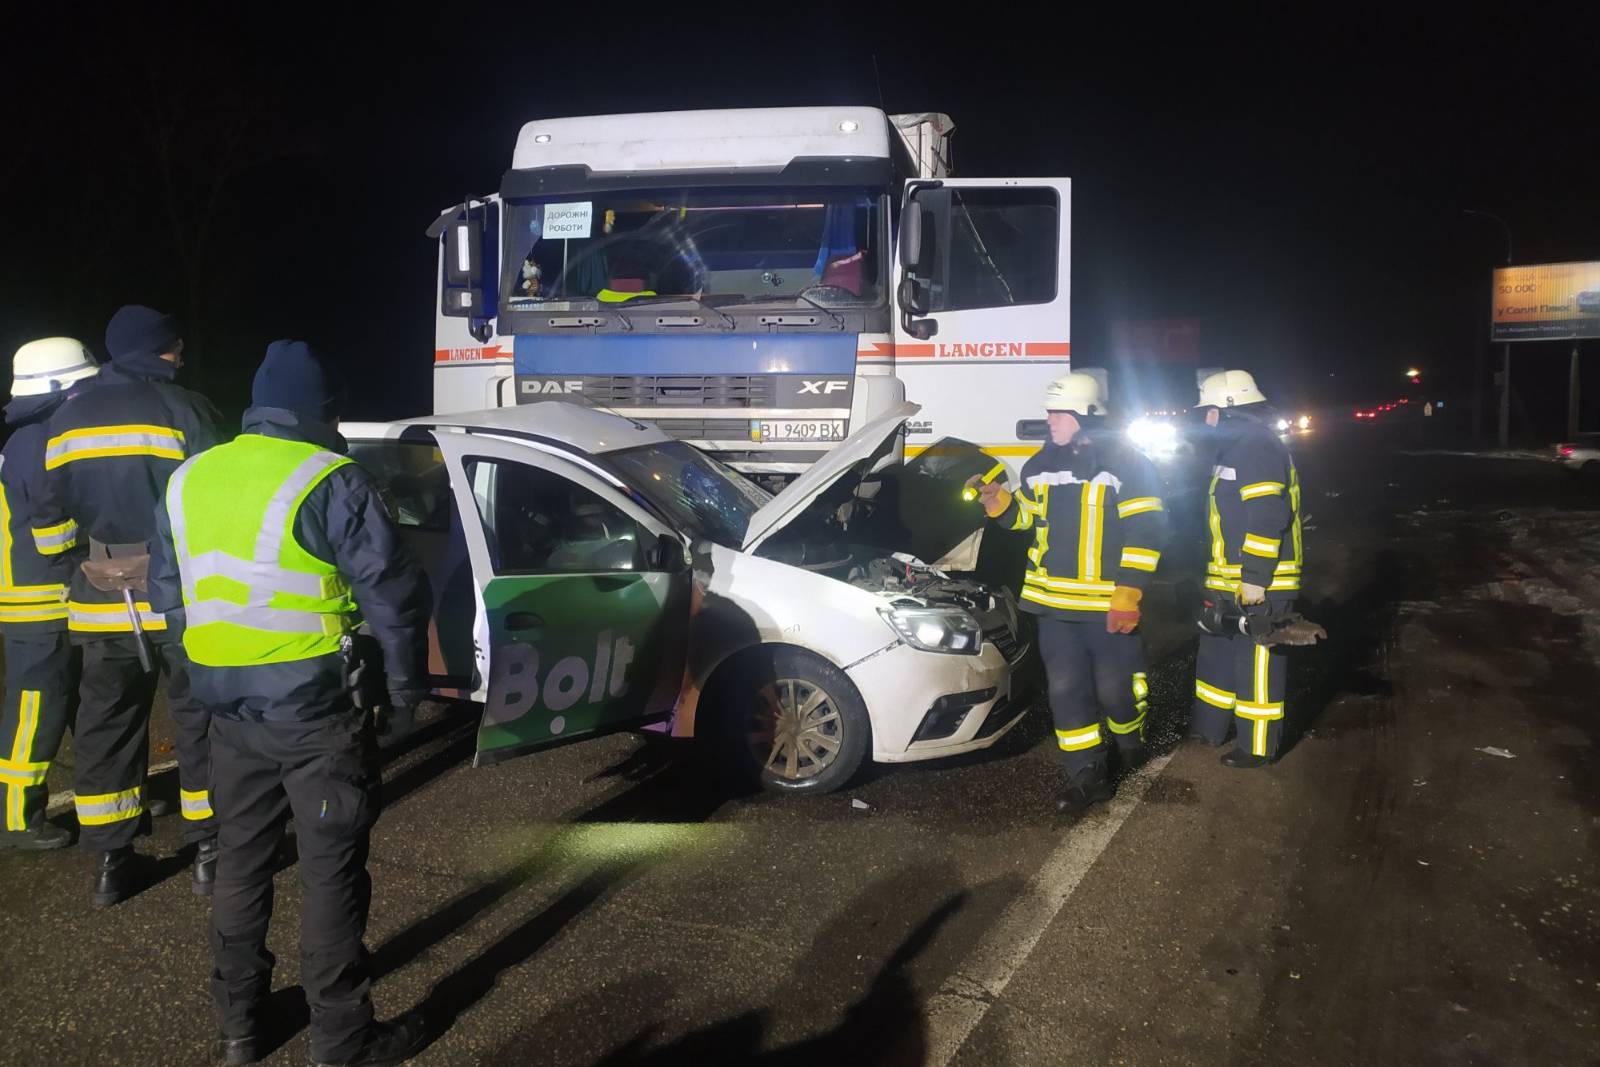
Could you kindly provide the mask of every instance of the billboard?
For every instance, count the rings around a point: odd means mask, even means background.
[[[1496,341],[1557,340],[1600,337],[1600,262],[1573,262],[1509,267],[1495,269],[1492,288],[1491,340]]]

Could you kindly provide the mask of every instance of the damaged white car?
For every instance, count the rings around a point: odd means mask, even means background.
[[[904,466],[896,462],[902,424],[919,409],[909,403],[864,426],[776,496],[651,425],[570,403],[550,402],[394,423],[345,425],[352,454],[387,488],[403,531],[430,573],[435,593],[430,669],[436,688],[484,703],[477,747],[479,763],[652,722],[710,744],[724,765],[778,791],[827,792],[846,783],[866,759],[899,763],[990,747],[1020,718],[1028,703],[1013,692],[1013,670],[1028,652],[1010,592],[956,577],[919,561],[975,552],[982,511],[961,501],[961,481],[994,463],[968,444],[947,442]]]

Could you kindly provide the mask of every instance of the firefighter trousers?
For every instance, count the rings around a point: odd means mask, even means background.
[[[4,783],[5,831],[39,830],[44,825],[48,798],[46,776],[67,728],[77,714],[81,652],[71,644],[65,631],[23,634],[4,637],[5,673],[4,707],[0,711],[0,783]]]
[[[1225,636],[1202,634],[1197,653],[1196,680],[1191,729],[1215,745],[1225,742],[1230,724],[1237,722],[1237,747],[1256,756],[1276,757],[1282,740],[1288,657],[1281,651],[1260,645],[1244,634]]]
[[[151,645],[157,669],[146,673],[140,665],[134,637],[122,635],[83,641],[83,670],[75,738],[75,801],[83,845],[102,852],[132,844],[143,822],[145,780],[148,769],[148,726],[159,674],[164,669],[169,681],[168,694],[178,754],[181,809],[187,841],[198,842],[217,835],[210,798],[211,766],[209,710],[191,697],[187,659],[179,642],[169,641]]]
[[[367,715],[347,705],[335,714],[308,722],[254,721],[242,704],[219,708],[213,723],[214,801],[220,821],[218,868],[213,908],[213,988],[222,1035],[237,1038],[255,1033],[269,992],[274,958],[265,945],[273,907],[273,866],[287,818],[294,817],[301,888],[300,979],[311,1011],[311,1052],[318,1061],[342,1061],[355,1055],[373,1018],[369,958],[363,942],[372,892],[367,863],[370,830],[378,815],[381,799],[376,742]]]
[[[1039,641],[1058,746],[1069,778],[1093,769],[1106,770],[1106,750],[1102,719],[1116,745],[1125,752],[1136,752],[1143,746],[1148,702],[1146,653],[1140,634],[1115,634],[1106,632],[1104,615],[1096,614],[1080,622],[1045,616],[1039,617]]]

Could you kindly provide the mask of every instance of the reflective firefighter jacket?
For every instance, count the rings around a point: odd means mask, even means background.
[[[135,356],[104,366],[94,387],[65,402],[49,419],[44,453],[45,491],[33,517],[33,538],[40,554],[53,555],[88,546],[90,539],[104,545],[147,545],[154,533],[155,512],[171,474],[183,460],[220,442],[219,415],[207,399],[174,383],[176,367],[153,356]],[[68,628],[81,638],[112,637],[133,632],[121,594],[95,589],[77,567],[69,579]],[[150,610],[145,596],[136,597],[144,629],[158,639],[167,626],[164,616]]]
[[[1272,429],[1251,415],[1233,412],[1220,427],[1223,437],[1210,482],[1208,512],[1210,551],[1205,588],[1235,593],[1241,581],[1291,596],[1300,589],[1303,557],[1300,512],[1300,489],[1297,473],[1286,445]]]
[[[1023,466],[1020,486],[997,521],[1011,529],[1036,531],[1021,594],[1025,611],[1082,620],[1109,610],[1112,591],[1119,585],[1143,590],[1156,569],[1168,535],[1158,473],[1149,459],[1119,439],[1080,434],[1065,447],[1048,443]]]
[[[67,398],[66,392],[40,396],[15,398],[5,407],[6,421],[14,429],[0,454],[0,629],[12,636],[67,629],[67,584],[83,553],[77,547],[44,555],[36,548],[32,531],[34,510],[44,490],[44,456],[46,445],[46,420]]]

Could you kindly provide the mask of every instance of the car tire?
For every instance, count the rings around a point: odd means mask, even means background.
[[[745,655],[708,695],[715,716],[714,749],[719,766],[736,779],[774,793],[828,793],[844,786],[855,775],[871,750],[871,726],[866,707],[853,683],[841,670],[817,656],[798,649],[780,648],[771,650],[761,649]]]

